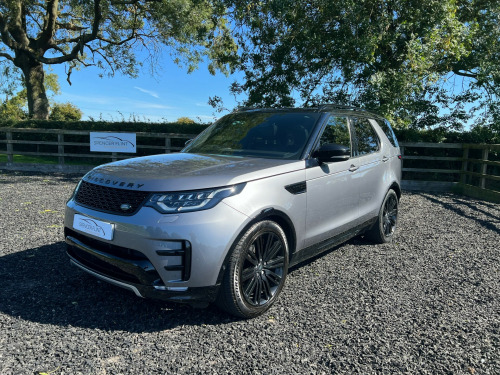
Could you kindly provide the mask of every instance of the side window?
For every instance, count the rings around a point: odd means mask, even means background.
[[[349,129],[347,119],[346,117],[339,117],[331,116],[328,120],[328,122],[321,136],[319,146],[330,143],[335,143],[349,148],[350,151],[351,147]]]
[[[375,152],[379,150],[379,145],[380,141],[375,131],[367,118],[357,118],[353,117],[351,120],[353,127],[355,135],[353,139],[354,156],[358,156],[367,154]]]
[[[389,122],[390,121],[383,119],[385,120],[377,120],[377,122],[389,140],[392,145],[392,146],[397,147],[399,146],[397,139]]]

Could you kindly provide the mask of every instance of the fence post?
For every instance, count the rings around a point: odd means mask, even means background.
[[[57,137],[58,147],[58,164],[62,166],[63,164],[64,166],[64,135],[61,131],[61,133],[58,133]]]
[[[165,137],[165,153],[170,153],[171,151],[171,141],[170,137],[166,136],[168,137]]]
[[[403,178],[403,172],[402,172],[404,164],[404,146],[400,146],[401,160],[401,178]]]
[[[117,154],[116,152],[112,152],[111,155],[112,162],[114,162],[118,160],[117,158]]]
[[[466,185],[467,181],[468,161],[469,155],[469,149],[467,145],[463,145],[464,148],[463,153],[462,170],[461,183]]]
[[[486,183],[486,178],[483,176],[486,175],[487,173],[487,164],[485,163],[483,163],[481,167],[481,175],[482,173],[483,177],[481,177],[480,186],[482,189],[485,189]],[[483,146],[485,147],[482,151],[482,158],[483,162],[486,161],[488,161],[489,151],[488,146]]]
[[[13,144],[11,143],[12,139],[12,132],[10,131],[6,131],[7,149],[7,162],[9,163],[13,163]]]

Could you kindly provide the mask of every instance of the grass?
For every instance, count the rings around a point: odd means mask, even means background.
[[[42,156],[37,157],[35,156],[20,155],[14,154],[13,157],[13,163],[23,163],[46,164],[51,164],[53,165],[58,164],[58,157]],[[65,158],[65,165],[96,165],[101,164],[98,162],[92,163],[86,162],[82,160],[68,160],[68,158]],[[7,163],[7,155],[3,154],[0,154],[0,163]],[[100,163],[106,162],[105,160]]]
[[[30,163],[51,164],[57,164],[57,158],[53,157],[39,157],[20,155],[13,155],[13,162],[20,163]],[[0,162],[7,162],[7,155],[2,154],[1,156],[0,154]]]

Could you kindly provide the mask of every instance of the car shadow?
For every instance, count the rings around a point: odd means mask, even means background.
[[[5,314],[28,321],[44,324],[136,332],[151,332],[174,328],[183,325],[217,325],[239,320],[211,306],[205,309],[196,309],[186,305],[142,299],[128,291],[101,281],[70,265],[69,260],[65,252],[65,244],[63,241],[11,254],[0,257],[0,311]]]
[[[308,258],[296,264],[289,268],[288,275],[296,271],[301,268],[309,265],[331,253],[336,251],[345,246],[349,244],[364,245],[374,245],[373,243],[367,240],[360,236],[357,236],[345,242],[327,249],[316,255],[310,258]]]
[[[488,203],[480,201],[475,201],[475,203],[456,197],[451,198],[453,203],[444,202],[436,198],[436,195],[431,195],[423,193],[422,196],[428,200],[456,213],[461,216],[473,220],[483,227],[499,234],[500,234],[500,221],[498,213],[492,213],[485,210],[482,208],[487,207],[490,209],[498,209],[500,206],[496,205],[492,205]]]

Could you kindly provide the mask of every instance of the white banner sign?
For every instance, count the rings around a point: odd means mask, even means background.
[[[113,152],[132,153],[136,153],[136,133],[116,133],[90,132],[90,152]]]

